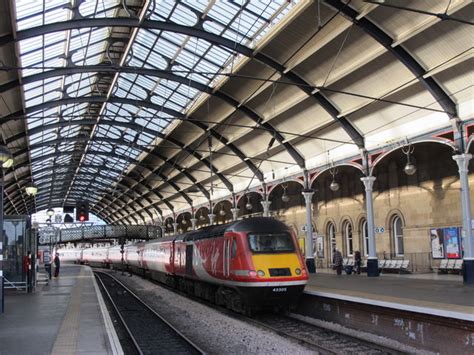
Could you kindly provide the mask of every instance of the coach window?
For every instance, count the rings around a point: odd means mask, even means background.
[[[335,227],[333,223],[329,223],[327,227],[327,233],[329,241],[328,242],[330,249],[329,256],[330,254],[330,260],[334,259],[333,258],[333,251],[336,247],[336,238]]]
[[[353,240],[352,225],[351,223],[347,221],[344,226],[344,233],[346,244],[346,248],[347,256],[352,256],[353,254]]]
[[[401,218],[398,216],[394,216],[392,220],[392,230],[393,240],[395,251],[395,256],[403,256],[404,254],[404,243],[403,239],[402,222]]]
[[[361,224],[361,230],[360,228],[361,237],[362,253],[365,256],[369,255],[368,254],[368,241],[369,243],[368,234],[368,225],[366,220],[364,219]]]

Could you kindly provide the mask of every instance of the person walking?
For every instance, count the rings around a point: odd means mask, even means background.
[[[361,270],[361,255],[360,251],[355,251],[354,255],[354,259],[355,273],[360,274]]]
[[[341,275],[342,273],[343,262],[343,258],[341,253],[338,249],[334,249],[333,254],[333,263],[335,270],[336,268],[337,275]]]
[[[60,268],[60,264],[59,253],[56,253],[54,260],[55,270],[54,277],[56,277],[56,279],[59,275]]]

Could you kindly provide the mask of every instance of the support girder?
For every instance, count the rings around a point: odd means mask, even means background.
[[[173,32],[204,39],[212,43],[219,45],[248,57],[253,58],[276,70],[283,76],[289,79],[296,84],[305,87],[311,85],[292,71],[287,71],[284,66],[262,53],[256,53],[250,48],[226,38],[206,31],[198,27],[194,27],[186,26],[174,23],[146,19],[142,21],[131,18],[97,18],[93,19],[79,19],[53,23],[16,32],[14,40],[12,33],[0,37],[0,46],[14,41],[19,41],[49,33],[74,29],[79,29],[85,27],[115,27],[113,26],[160,30]],[[309,95],[318,101],[324,109],[330,108],[332,112],[328,112],[341,126],[360,148],[364,148],[364,139],[360,132],[356,129],[348,119],[344,117],[338,117],[332,113],[339,111],[330,102],[319,93],[314,94]],[[294,153],[298,154],[295,149]]]
[[[186,120],[185,116],[176,111],[164,108],[148,101],[139,101],[139,105],[136,100],[114,97],[107,99],[107,96],[91,96],[87,97],[81,97],[56,100],[30,107],[24,110],[20,110],[5,117],[5,122],[16,117],[23,116],[30,113],[49,108],[64,105],[82,103],[102,103],[106,102],[125,104],[136,106],[142,106],[167,113],[179,119]],[[126,127],[133,129],[138,132],[143,132],[151,134],[171,142],[186,151],[205,164],[220,179],[230,192],[233,192],[233,186],[225,176],[217,171],[213,165],[206,159],[204,159],[201,155],[194,152],[183,143],[154,130],[149,129],[137,124],[129,122],[119,122],[103,120],[98,124],[105,125],[110,125]],[[36,127],[27,133],[31,135],[51,128],[74,125],[95,125],[98,121],[91,119],[84,120],[63,121],[43,126]],[[10,138],[7,142],[12,142],[26,136],[26,132]],[[187,121],[203,130],[208,128],[208,127],[195,121]],[[211,134],[221,137],[213,129]]]
[[[385,32],[365,17],[360,17],[360,15],[356,10],[352,9],[349,5],[338,0],[325,0],[326,3],[342,13],[356,25],[369,35],[385,48],[389,52],[410,70],[420,82],[431,94],[450,118],[456,117],[457,113],[456,104],[434,79],[430,77],[425,78],[426,71],[417,61],[414,57],[405,50],[401,45],[393,46],[393,39]]]

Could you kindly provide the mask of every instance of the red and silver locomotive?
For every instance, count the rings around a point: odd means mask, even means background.
[[[285,224],[273,218],[258,217],[245,219],[227,224],[207,227],[175,236],[163,238],[126,247],[126,261],[133,270],[149,274],[152,278],[197,296],[217,303],[239,312],[249,312],[254,310],[280,308],[285,309],[295,305],[307,282],[308,276],[295,236]],[[109,261],[114,265],[120,265],[122,260],[109,255]]]

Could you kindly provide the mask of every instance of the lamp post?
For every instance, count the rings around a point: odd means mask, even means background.
[[[4,182],[4,174],[3,169],[7,169],[13,165],[13,159],[12,155],[10,151],[6,146],[2,145],[0,148],[0,262],[0,277],[1,281],[0,292],[0,314],[4,312],[4,291],[3,268],[3,251],[4,229],[4,208],[3,204]]]

